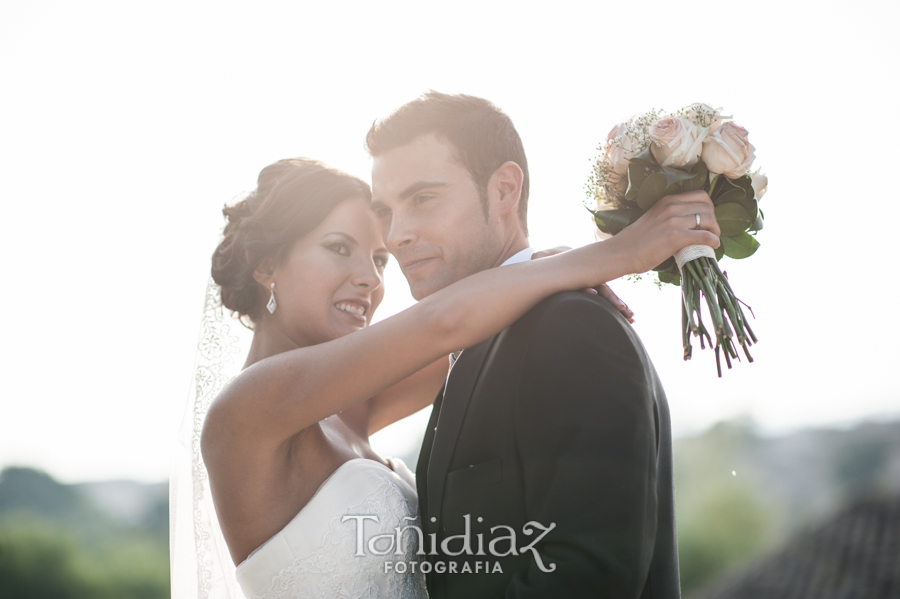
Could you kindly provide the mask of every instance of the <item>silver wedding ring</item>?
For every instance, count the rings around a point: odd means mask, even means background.
[[[699,230],[701,227],[699,214],[695,214],[696,224],[696,225],[694,228],[694,230]]]

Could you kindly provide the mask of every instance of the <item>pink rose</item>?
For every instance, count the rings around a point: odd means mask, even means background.
[[[704,140],[708,133],[709,129],[705,127],[699,127],[686,119],[678,118],[664,118],[655,122],[649,129],[649,136],[651,140],[650,151],[661,166],[673,168],[683,168],[692,166],[699,160]]]
[[[731,179],[736,179],[748,173],[755,158],[755,147],[749,143],[747,130],[732,121],[724,123],[704,141],[701,157],[711,172],[724,175]]]

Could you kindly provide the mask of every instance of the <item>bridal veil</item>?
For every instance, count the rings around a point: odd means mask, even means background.
[[[236,578],[236,570],[222,534],[211,497],[207,473],[200,450],[200,437],[205,416],[211,402],[237,370],[234,357],[240,352],[239,337],[232,332],[233,321],[225,316],[216,283],[210,277],[206,292],[201,330],[197,347],[191,388],[172,452],[169,497],[170,531],[170,558],[172,599],[245,599]]]

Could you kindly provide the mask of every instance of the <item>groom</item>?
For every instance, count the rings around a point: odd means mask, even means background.
[[[549,297],[500,334],[451,357],[451,371],[434,405],[416,471],[425,549],[429,552],[427,581],[430,599],[455,599],[557,597],[671,598],[680,596],[675,526],[670,422],[667,401],[654,369],[634,330],[608,301],[576,291]],[[429,92],[374,124],[367,135],[367,148],[373,158],[373,207],[381,219],[386,247],[396,257],[417,300],[476,272],[530,259],[526,221],[529,180],[524,147],[510,119],[490,102],[476,97]]]

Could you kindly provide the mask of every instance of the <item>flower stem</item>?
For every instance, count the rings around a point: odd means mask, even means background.
[[[736,344],[740,345],[749,362],[754,362],[747,348],[758,340],[747,322],[741,307],[742,302],[735,295],[726,276],[713,258],[701,257],[684,264],[681,270],[682,278],[682,336],[685,360],[690,359],[692,351],[690,340],[691,333],[700,338],[701,349],[705,349],[704,338],[715,351],[718,377],[722,376],[721,358],[723,353],[727,368],[732,369],[732,358],[741,361]],[[712,319],[716,338],[715,346],[703,322],[700,306],[702,302],[700,295],[705,299],[709,314]]]

